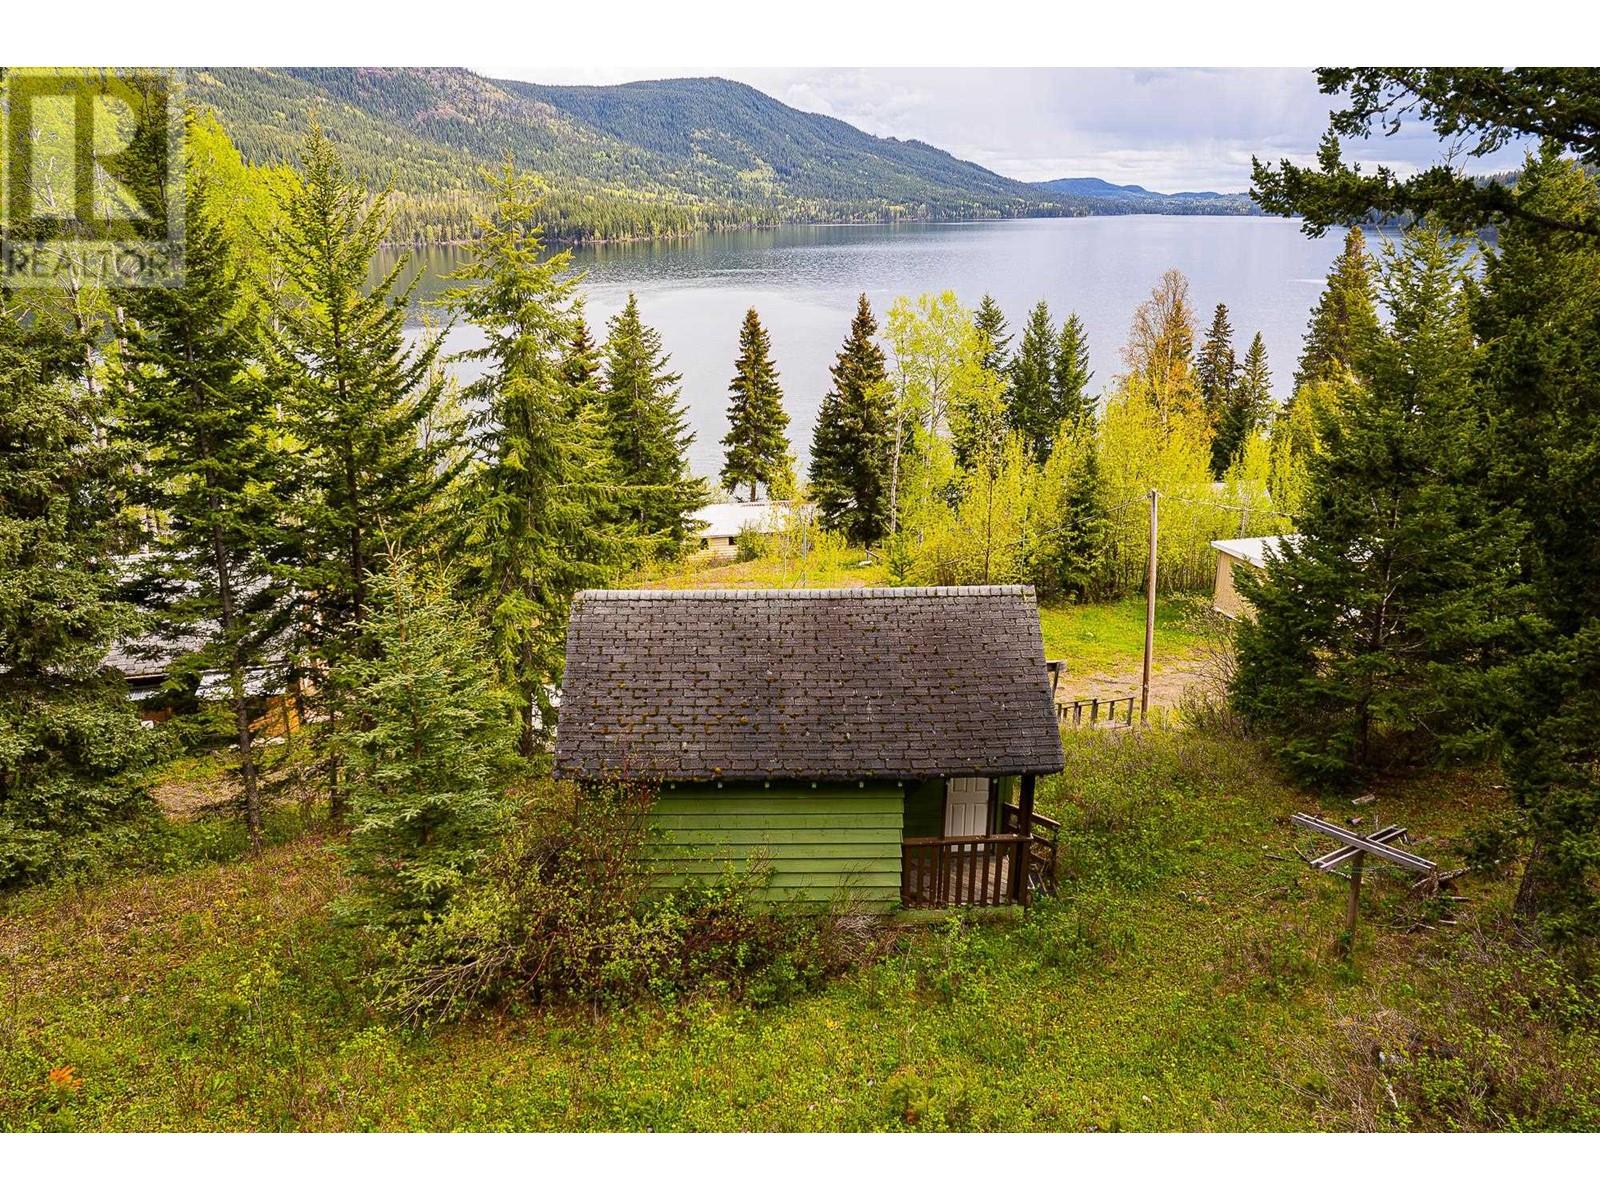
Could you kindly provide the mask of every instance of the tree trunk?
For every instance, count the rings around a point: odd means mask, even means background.
[[[235,654],[230,684],[233,700],[237,744],[241,758],[240,774],[243,796],[243,808],[253,854],[259,854],[262,848],[262,817],[259,793],[258,774],[245,690],[245,673]]]

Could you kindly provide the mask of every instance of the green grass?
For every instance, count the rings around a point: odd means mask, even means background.
[[[1553,961],[1516,945],[1504,922],[1515,879],[1498,874],[1467,877],[1472,902],[1461,925],[1405,933],[1420,910],[1398,880],[1372,874],[1353,964],[1333,953],[1344,885],[1304,867],[1287,813],[1316,803],[1283,784],[1251,745],[1191,729],[1125,737],[1069,736],[1067,772],[1042,791],[1042,806],[1065,820],[1062,895],[1015,923],[972,927],[956,919],[906,933],[886,956],[804,998],[759,1010],[713,994],[615,1009],[510,1007],[428,1034],[386,1029],[370,1009],[367,957],[357,936],[329,920],[329,904],[346,887],[335,842],[314,834],[272,848],[259,860],[147,872],[93,887],[40,889],[14,896],[0,922],[0,1127],[11,1129],[1087,1129],[1592,1128],[1600,1124],[1600,1005]],[[1456,862],[1456,835],[1505,801],[1490,779],[1434,774],[1381,787],[1376,807],[1328,806],[1330,816],[1404,822],[1422,835],[1417,851]]]
[[[1067,660],[1069,673],[1104,671],[1122,668],[1135,669],[1142,659],[1146,603],[1143,597],[1130,597],[1120,600],[1094,604],[1041,606],[1041,622],[1046,658]],[[1209,603],[1203,598],[1184,595],[1158,596],[1155,639],[1156,662],[1194,659],[1205,643]]]

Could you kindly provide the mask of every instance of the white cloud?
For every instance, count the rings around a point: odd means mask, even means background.
[[[1319,93],[1312,72],[1302,69],[1029,69],[708,68],[696,69],[602,68],[496,68],[484,73],[543,82],[610,83],[668,75],[715,74],[744,81],[799,109],[836,117],[878,136],[919,139],[1009,176],[1030,181],[1087,174],[1162,191],[1193,190],[1243,191],[1248,187],[1251,158],[1311,160],[1334,100]],[[1394,136],[1353,147],[1358,160],[1408,170],[1439,161],[1444,151],[1427,129],[1411,127]],[[1520,161],[1521,150],[1510,148],[1469,166],[1476,171],[1504,170]]]

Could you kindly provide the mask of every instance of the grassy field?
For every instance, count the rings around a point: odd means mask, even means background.
[[[250,860],[137,874],[89,887],[40,889],[12,897],[0,922],[0,1127],[8,1129],[1014,1129],[1018,1130],[1592,1128],[1600,1124],[1600,1010],[1553,962],[1511,938],[1505,918],[1513,880],[1495,873],[1470,875],[1461,924],[1406,932],[1425,913],[1398,880],[1374,879],[1352,963],[1333,953],[1344,887],[1301,863],[1287,813],[1315,802],[1284,786],[1248,743],[1191,730],[1127,736],[1069,735],[1067,772],[1044,791],[1044,807],[1066,820],[1063,893],[1013,925],[946,924],[902,934],[885,956],[803,998],[759,1009],[710,994],[603,1011],[570,1007],[498,1011],[428,1034],[388,1029],[372,1015],[362,944],[327,914],[345,884],[334,840],[304,833]],[[1433,775],[1384,787],[1375,806],[1327,805],[1328,814],[1411,824],[1419,852],[1457,862],[1459,834],[1504,801],[1492,782]]]
[[[1069,672],[1080,673],[1136,668],[1142,658],[1146,604],[1144,597],[1133,597],[1093,605],[1041,605],[1041,624],[1046,658],[1067,660]],[[1175,595],[1158,597],[1154,650],[1157,668],[1168,662],[1190,662],[1200,653],[1207,637],[1209,602],[1199,597]]]

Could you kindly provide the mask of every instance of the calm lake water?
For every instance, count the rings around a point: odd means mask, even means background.
[[[638,293],[644,319],[661,331],[674,368],[683,376],[683,396],[696,439],[690,458],[695,469],[712,477],[720,467],[728,382],[732,374],[739,326],[746,308],[756,307],[771,335],[791,423],[790,442],[803,465],[817,408],[829,385],[829,368],[846,333],[858,294],[865,291],[881,321],[895,297],[951,288],[971,307],[988,291],[1001,304],[1015,331],[1037,299],[1046,299],[1058,321],[1074,310],[1088,331],[1096,386],[1104,387],[1121,368],[1120,354],[1134,309],[1169,266],[1185,272],[1202,331],[1218,301],[1228,304],[1241,357],[1255,330],[1264,335],[1278,395],[1288,390],[1308,317],[1343,238],[1338,230],[1314,241],[1302,235],[1298,222],[1279,218],[1121,216],[880,227],[824,226],[706,235],[682,241],[595,247],[575,252],[575,264],[583,273],[588,317],[598,340],[630,291]],[[465,252],[439,247],[412,254],[423,275],[418,295],[431,298]],[[448,349],[463,349],[477,340],[473,329],[458,326],[449,333]]]

